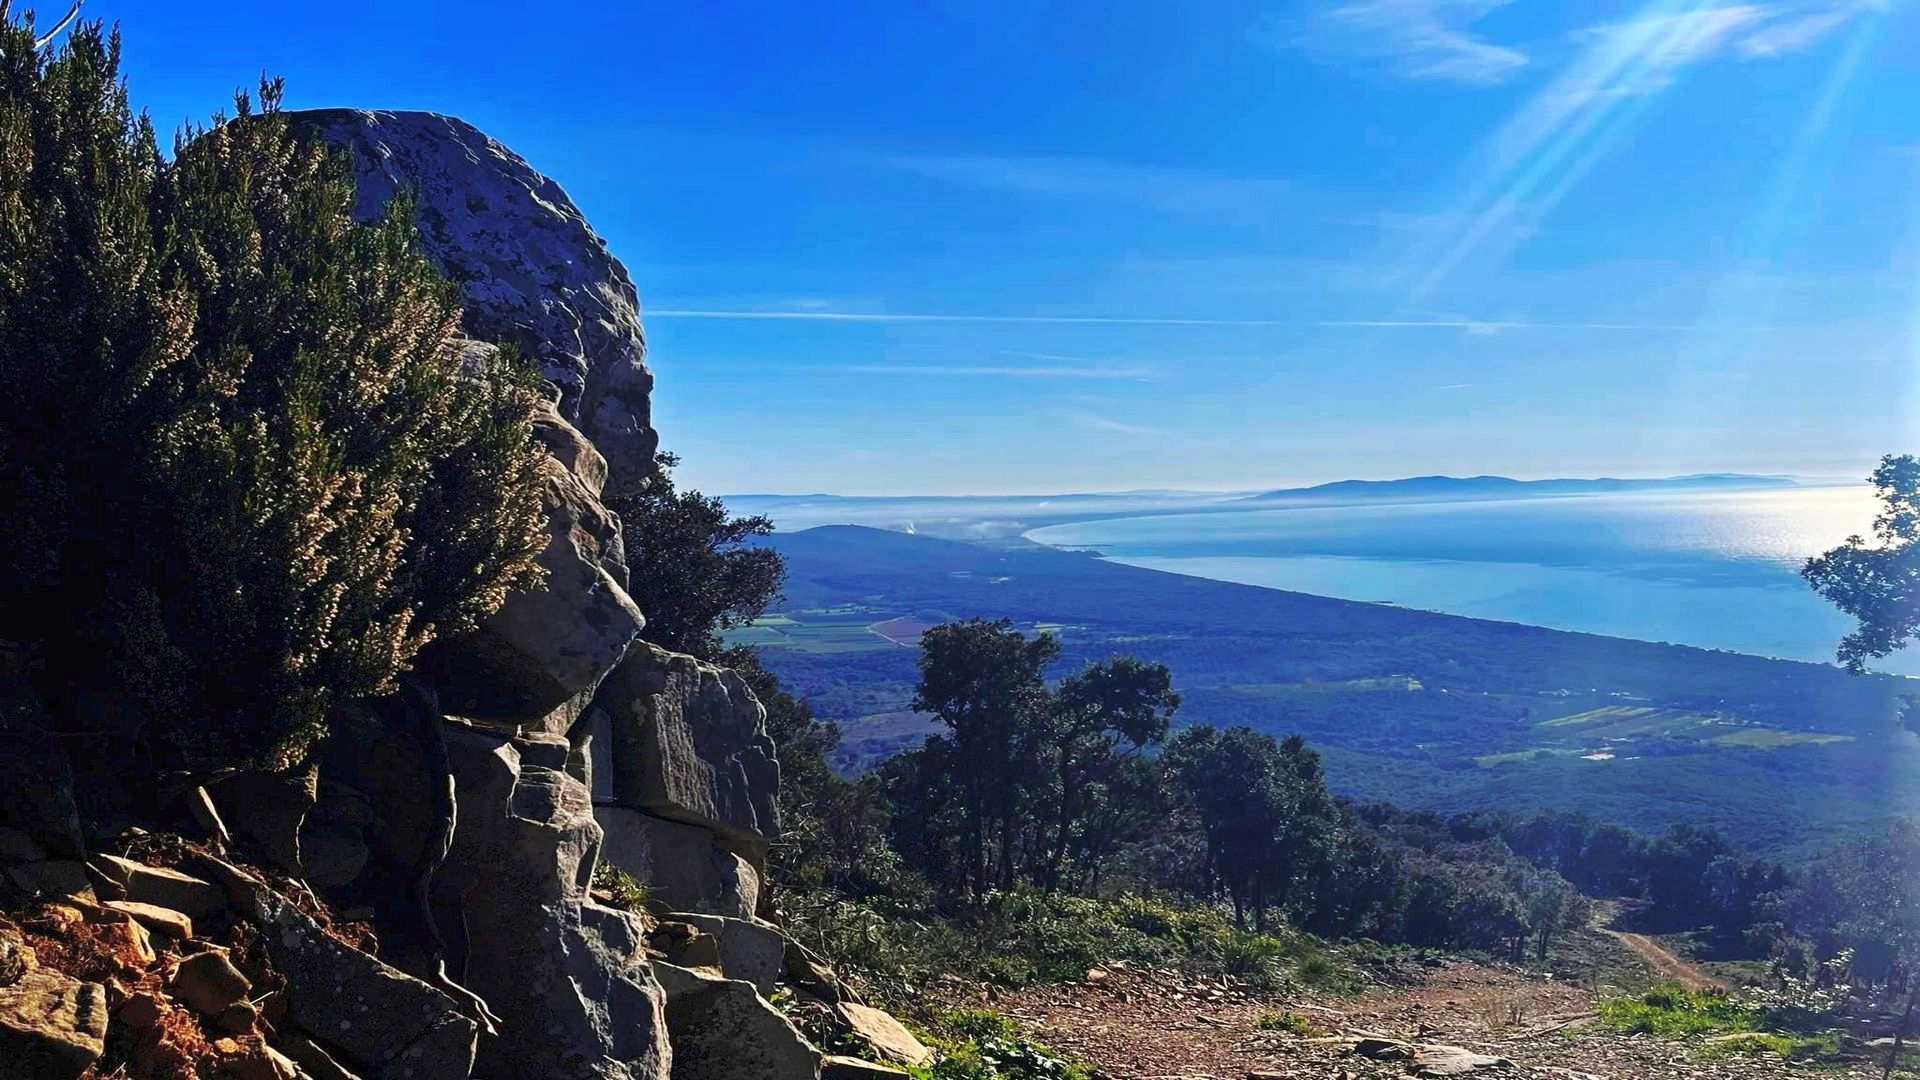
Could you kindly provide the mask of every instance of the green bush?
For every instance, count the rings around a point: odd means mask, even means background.
[[[932,1065],[908,1070],[915,1080],[1092,1080],[1092,1071],[1022,1036],[1013,1020],[988,1009],[954,1009],[935,1014],[929,1036],[938,1055]]]
[[[545,544],[539,450],[531,437],[531,375],[509,357],[487,371],[463,373],[448,340],[458,324],[457,292],[420,254],[410,205],[398,201],[377,225],[356,224],[351,170],[337,154],[296,141],[279,112],[280,85],[263,83],[258,101],[237,97],[237,117],[184,131],[164,158],[148,121],[132,114],[119,73],[119,39],[91,23],[54,49],[38,49],[28,23],[0,18],[0,386],[0,635],[40,647],[51,679],[78,686],[109,679],[134,696],[152,724],[140,740],[166,768],[203,772],[243,765],[278,767],[299,758],[339,701],[390,693],[425,643],[470,627],[540,575],[532,560]]]
[[[1303,1037],[1311,1032],[1311,1025],[1307,1018],[1296,1012],[1285,1011],[1265,1014],[1256,1022],[1257,1030],[1285,1033]]]
[[[1237,931],[1224,913],[1209,905],[1125,897],[1109,900],[1016,893],[990,893],[978,907],[943,913],[929,899],[810,897],[789,892],[786,897],[796,935],[843,967],[859,974],[879,1000],[911,1011],[922,990],[946,975],[1012,986],[1082,980],[1090,968],[1115,962],[1180,970],[1196,977],[1232,975],[1264,988],[1303,987],[1349,992],[1360,988],[1358,976],[1334,948],[1309,935],[1291,931],[1260,935]]]

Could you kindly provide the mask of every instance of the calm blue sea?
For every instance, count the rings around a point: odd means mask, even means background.
[[[1869,528],[1876,507],[1869,488],[1846,486],[1703,493],[1668,493],[1474,502],[1365,505],[1183,514],[1068,524],[1036,529],[1028,537],[1055,546],[1096,549],[1118,562],[1207,578],[1559,628],[1805,660],[1828,660],[1850,623],[1809,591],[1796,572],[1806,558]],[[1920,675],[1920,652],[1911,651],[1880,665],[1886,670]]]

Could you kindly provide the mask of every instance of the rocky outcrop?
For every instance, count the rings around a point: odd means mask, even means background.
[[[440,690],[442,707],[458,715],[504,726],[526,726],[550,732],[568,731],[590,700],[601,678],[618,663],[644,627],[644,617],[625,591],[628,575],[621,521],[599,501],[608,478],[608,464],[594,444],[563,416],[554,402],[541,400],[534,415],[534,435],[550,456],[543,464],[543,500],[549,541],[537,560],[547,577],[542,588],[510,594],[506,604],[473,632],[429,648],[420,662]],[[482,356],[496,351],[493,346],[467,341],[462,350]]]
[[[347,150],[355,168],[360,216],[377,217],[398,191],[413,191],[424,249],[463,293],[462,365],[482,366],[493,342],[512,344],[537,361],[559,396],[536,417],[536,435],[551,453],[543,495],[551,539],[538,561],[549,577],[544,588],[516,594],[475,632],[431,648],[421,662],[439,686],[447,712],[497,723],[564,732],[585,707],[599,678],[618,662],[645,622],[625,591],[626,573],[620,523],[599,501],[608,486],[627,488],[651,474],[657,441],[649,421],[651,387],[635,291],[627,273],[560,188],[511,151],[461,120],[429,113],[335,109],[290,113],[295,129]]]
[[[441,690],[443,707],[454,714],[502,725],[530,727],[549,732],[569,730],[603,678],[623,657],[644,628],[645,618],[624,590],[625,570],[620,524],[583,481],[557,459],[544,462],[543,498],[550,540],[536,561],[548,576],[542,589],[516,593],[475,631],[429,650],[421,660]]]
[[[433,900],[439,925],[450,930],[448,965],[465,986],[485,1000],[501,1021],[499,1035],[483,1040],[476,1076],[495,1078],[541,1077],[562,1080],[651,1080],[665,1076],[669,1055],[661,991],[644,959],[644,933],[634,915],[596,907],[587,896],[600,839],[585,782],[568,771],[573,751],[564,736],[534,733],[511,738],[485,729],[451,725],[445,741],[461,812],[447,859],[433,878]]]
[[[538,362],[546,376],[561,388],[560,414],[583,430],[606,457],[616,484],[633,483],[649,472],[658,439],[650,425],[651,374],[647,368],[636,292],[627,272],[560,187],[507,148],[460,119],[431,113],[331,109],[289,113],[296,128],[349,151],[355,165],[360,216],[376,218],[397,192],[412,189],[425,251],[463,291],[465,331],[478,340],[513,343]]]
[[[774,747],[764,728],[764,710],[737,673],[643,643],[635,645],[601,684],[580,724],[580,735],[591,754],[595,813],[606,835],[605,858],[654,890],[655,897],[669,909],[746,919],[764,913],[764,862],[769,838],[778,832],[776,801],[779,773]]]
[[[756,865],[735,852],[706,828],[667,820],[622,806],[596,805],[594,814],[604,833],[602,857],[648,887],[654,899],[671,911],[749,917],[758,911],[762,885]]]
[[[243,773],[168,793],[165,806],[140,804],[49,739],[19,651],[0,647],[0,897],[33,907],[27,932],[53,941],[66,973],[36,971],[25,936],[0,934],[0,1076],[24,1060],[34,1076],[73,1076],[102,1061],[135,1077],[199,1075],[300,1080],[818,1080],[822,1055],[770,1000],[795,987],[820,1011],[859,1005],[827,968],[769,922],[763,863],[777,824],[778,767],[761,706],[737,673],[638,642],[645,619],[628,595],[625,533],[601,499],[648,474],[654,450],[643,342],[631,283],[562,192],[512,153],[460,121],[427,114],[331,110],[290,115],[295,125],[350,151],[366,216],[403,187],[414,190],[426,251],[464,290],[466,338],[452,343],[464,371],[484,370],[500,340],[529,352],[560,391],[536,411],[548,529],[543,587],[515,594],[475,632],[430,646],[398,696],[337,709],[313,759],[282,775]],[[104,699],[78,711],[108,748],[133,745],[143,719]],[[881,1012],[839,1014],[839,1027],[912,1056],[915,1043]],[[595,902],[594,871],[603,856],[646,886],[601,892],[640,911]],[[896,1074],[839,1058],[833,1075]]]
[[[776,797],[780,775],[773,744],[764,728],[764,710],[738,673],[641,643],[602,682],[586,719],[596,758],[595,803],[636,809],[652,816],[704,828],[757,863],[768,838],[778,833]]]
[[[476,1026],[445,993],[334,937],[286,897],[244,872],[225,867],[225,884],[235,907],[263,930],[262,940],[276,968],[285,978],[287,1021],[362,1076],[417,1080],[460,1080],[470,1075],[475,1055]]]

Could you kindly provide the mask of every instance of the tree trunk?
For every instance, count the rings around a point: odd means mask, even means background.
[[[1883,1080],[1890,1078],[1901,1054],[1905,1036],[1910,1024],[1915,1006],[1915,991],[1909,979],[1907,987],[1907,1002],[1900,1025],[1897,1031],[1883,1071]]]
[[[1076,800],[1076,788],[1071,781],[1071,771],[1068,752],[1061,747],[1061,763],[1059,774],[1061,793],[1059,808],[1056,817],[1056,833],[1046,869],[1043,887],[1046,895],[1051,896],[1058,887],[1061,870],[1068,845],[1073,805]]]

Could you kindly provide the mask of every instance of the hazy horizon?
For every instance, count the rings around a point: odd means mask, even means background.
[[[1233,487],[1182,486],[1070,490],[1043,488],[1033,490],[885,491],[827,490],[800,491],[746,490],[715,492],[723,498],[835,498],[858,499],[1019,499],[1092,496],[1149,496],[1156,495],[1210,497],[1244,495],[1305,488],[1346,481],[1388,482],[1442,476],[1453,479],[1499,478],[1524,481],[1585,480],[1657,481],[1682,479],[1699,476],[1731,476],[1769,480],[1786,480],[1810,486],[1866,485],[1866,475],[1855,476],[1696,470],[1666,474],[1618,475],[1535,475],[1518,471],[1450,474],[1408,472],[1373,476],[1328,475],[1323,478],[1288,480]]]

